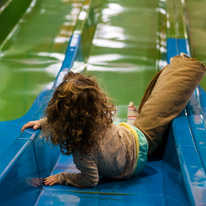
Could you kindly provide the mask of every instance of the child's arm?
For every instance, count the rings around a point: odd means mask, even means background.
[[[45,178],[44,184],[47,185],[63,184],[67,185],[71,185],[82,188],[89,188],[93,187],[97,185],[99,180],[99,176],[96,163],[95,163],[94,159],[91,154],[85,155],[84,156],[79,153],[75,152],[75,154],[73,155],[76,166],[80,171],[80,173],[71,173],[65,172]]]
[[[31,121],[27,123],[22,127],[21,132],[22,132],[27,128],[31,128],[31,126],[34,130],[39,129],[41,128],[43,124],[46,120],[46,118],[41,118],[43,119],[32,121]]]

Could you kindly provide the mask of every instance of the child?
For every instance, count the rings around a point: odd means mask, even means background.
[[[79,187],[93,187],[98,184],[100,176],[109,178],[120,179],[126,179],[139,173],[144,167],[147,161],[147,157],[151,157],[161,144],[163,135],[172,119],[179,115],[186,105],[194,90],[202,78],[205,72],[205,66],[196,60],[182,54],[173,58],[170,63],[153,78],[144,96],[137,112],[132,102],[129,106],[129,114],[128,123],[113,124],[113,117],[115,108],[111,101],[102,91],[96,81],[88,77],[78,73],[69,72],[64,78],[63,82],[57,87],[47,107],[44,119],[30,122],[23,126],[22,131],[30,126],[34,129],[42,128],[43,132],[47,139],[51,139],[52,143],[60,146],[61,151],[69,155],[73,155],[74,162],[81,173],[71,173],[65,172],[48,177],[44,181],[45,185],[64,184]],[[137,116],[133,120],[132,116]]]

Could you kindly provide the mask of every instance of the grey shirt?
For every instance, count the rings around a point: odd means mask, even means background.
[[[119,179],[121,178],[125,179],[131,177],[135,168],[137,160],[137,152],[135,138],[129,130],[123,126],[112,124],[111,128],[107,128],[103,136],[100,140],[99,148],[93,149],[90,153],[86,155],[77,150],[72,154],[74,162],[77,168],[81,172],[77,173],[73,173],[65,172],[59,174],[58,177],[60,184],[71,185],[78,187],[93,187],[97,185],[99,181],[99,176],[103,177]]]

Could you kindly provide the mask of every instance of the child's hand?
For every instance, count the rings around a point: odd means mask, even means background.
[[[55,175],[51,176],[50,176],[44,179],[44,184],[47,185],[52,186],[53,185],[60,184],[59,180],[58,179],[58,174]]]
[[[34,130],[41,128],[41,125],[40,120],[35,120],[37,121],[31,121],[27,123],[22,127],[21,132],[22,132],[27,128],[31,128],[32,126]]]

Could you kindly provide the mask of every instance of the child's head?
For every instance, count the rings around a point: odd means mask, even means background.
[[[78,73],[69,72],[64,78],[63,82],[57,87],[50,101],[46,110],[46,114],[47,120],[43,128],[44,133],[46,137],[51,139],[52,143],[56,145],[59,144],[62,152],[67,154],[71,154],[72,150],[78,149],[86,153],[90,151],[93,146],[98,146],[99,134],[104,128],[110,127],[113,121],[113,115],[115,111],[115,108],[108,97],[104,94],[95,80],[82,74]]]

